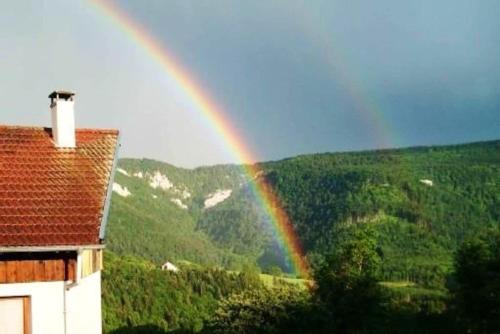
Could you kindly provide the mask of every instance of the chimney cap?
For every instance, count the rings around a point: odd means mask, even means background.
[[[75,93],[69,91],[61,90],[55,90],[57,91],[53,91],[48,97],[52,99],[59,99],[59,98],[67,100],[72,98],[75,94]]]

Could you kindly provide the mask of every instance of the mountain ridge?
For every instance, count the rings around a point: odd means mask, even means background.
[[[335,151],[324,151],[301,153],[294,155],[259,161],[251,163],[247,163],[243,164],[235,162],[230,162],[224,163],[224,162],[205,165],[204,164],[191,167],[173,164],[159,158],[142,157],[126,156],[120,157],[120,160],[145,160],[168,165],[175,168],[191,171],[204,168],[221,167],[229,166],[230,167],[240,167],[243,165],[257,165],[267,163],[279,162],[301,157],[304,156],[319,155],[323,155],[353,153],[351,154],[360,153],[369,153],[389,151],[394,151],[412,149],[441,148],[451,148],[456,146],[459,147],[471,145],[493,144],[499,142],[500,138],[493,138],[491,139],[484,139],[469,141],[458,141],[453,143],[433,144],[427,144],[407,145],[382,148],[351,149]]]

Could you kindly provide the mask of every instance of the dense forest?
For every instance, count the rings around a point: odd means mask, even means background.
[[[281,161],[259,163],[257,175],[248,175],[235,165],[182,169],[154,160],[121,159],[115,181],[122,191],[114,192],[108,229],[108,252],[103,282],[104,331],[112,333],[189,332],[225,333],[242,332],[246,333],[341,332],[363,333],[380,332],[470,332],[479,333],[500,331],[500,232],[500,141],[460,145],[299,156]],[[312,266],[312,276],[300,281],[291,270],[285,252],[277,242],[249,182],[259,182],[271,187],[279,197],[304,248],[304,255]],[[178,272],[161,271],[159,265],[168,260],[180,267]]]
[[[342,238],[333,252],[326,254],[324,263],[315,269],[314,286],[297,285],[277,276],[271,285],[266,284],[255,269],[248,268],[238,273],[217,269],[184,267],[178,272],[161,271],[151,262],[133,257],[119,257],[109,252],[106,257],[107,266],[103,279],[103,308],[105,333],[326,333],[496,333],[500,328],[500,247],[500,229],[488,230],[464,242],[455,254],[453,270],[449,277],[450,281],[444,289],[428,289],[404,282],[383,282],[380,275],[382,261],[373,227],[351,228],[348,238]]]

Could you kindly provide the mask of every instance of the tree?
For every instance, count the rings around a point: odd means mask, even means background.
[[[500,331],[500,230],[493,230],[465,242],[458,250],[455,259],[455,274],[456,286],[454,290],[455,301],[460,319],[462,321],[468,332],[479,333],[487,333]]]
[[[310,306],[307,292],[291,286],[282,287],[278,288],[259,288],[245,291],[241,293],[231,295],[219,302],[219,306],[213,317],[208,324],[208,332],[213,333],[299,333],[312,332],[310,324],[313,313],[309,310]]]
[[[319,300],[324,306],[329,315],[331,324],[340,333],[373,332],[377,322],[377,316],[380,312],[381,290],[377,283],[377,276],[380,268],[381,258],[376,245],[376,240],[373,230],[369,228],[354,228],[335,246],[335,251],[328,256],[324,264],[316,273],[316,294]]]
[[[271,275],[277,277],[279,277],[283,276],[283,272],[281,268],[278,266],[271,266],[270,268],[269,266],[268,273]]]

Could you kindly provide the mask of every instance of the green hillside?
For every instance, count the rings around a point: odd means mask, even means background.
[[[135,257],[127,256],[120,257],[108,251],[105,255],[106,268],[103,272],[103,324],[105,333],[163,333],[177,330],[184,333],[199,332],[203,327],[203,322],[209,319],[216,309],[218,300],[233,294],[249,289],[255,289],[263,287],[258,276],[250,273],[229,273],[223,270],[182,267],[180,271],[176,273],[162,270],[149,261]]]
[[[312,264],[322,264],[324,255],[333,249],[342,235],[353,228],[373,228],[376,232],[379,251],[383,259],[382,274],[384,280],[393,281],[407,280],[427,285],[442,285],[452,263],[452,253],[465,238],[489,227],[496,226],[500,220],[500,140],[472,144],[373,151],[306,155],[279,161],[262,163],[257,166],[262,172],[256,181],[270,183],[284,204]],[[240,269],[245,263],[258,264],[265,270],[278,265],[286,272],[289,268],[283,252],[275,242],[265,217],[248,186],[249,181],[239,166],[232,165],[184,169],[153,160],[122,159],[119,163],[121,171],[116,174],[115,182],[128,190],[131,194],[126,197],[113,193],[108,233],[108,247],[119,254],[133,254],[147,258],[155,262],[187,260],[204,265],[222,266],[231,269]],[[215,193],[222,195],[223,200],[205,209],[205,201]],[[150,184],[156,177],[157,185],[155,189]]]
[[[221,187],[231,188],[236,186],[241,178],[239,169],[233,166],[218,166],[210,168],[201,168],[194,171],[177,168],[167,164],[151,160],[121,159],[115,178],[115,183],[126,189],[131,194],[124,197],[113,191],[112,203],[108,226],[108,244],[111,249],[119,254],[133,254],[147,258],[157,263],[164,261],[187,260],[206,265],[230,265],[244,261],[237,256],[219,249],[204,233],[196,231],[197,220],[203,211],[204,197]],[[155,175],[162,175],[156,179],[158,184],[155,188],[150,184]]]

